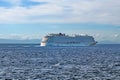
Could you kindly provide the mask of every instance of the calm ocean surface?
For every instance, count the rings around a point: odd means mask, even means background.
[[[40,45],[38,44],[0,44],[0,80],[120,80],[120,44],[99,44],[95,46],[87,47],[40,47]]]
[[[0,44],[0,47],[40,47],[40,44]],[[91,47],[112,47],[110,48],[114,47],[112,48],[116,47],[120,47],[120,44],[98,44],[95,46],[88,46]]]

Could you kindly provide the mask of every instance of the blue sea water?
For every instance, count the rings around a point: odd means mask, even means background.
[[[95,46],[87,47],[40,47],[40,45],[38,44],[1,44],[0,47],[0,80],[120,80],[120,44],[99,44]]]
[[[40,44],[0,44],[0,47],[41,47]],[[107,47],[105,48],[109,47],[114,48],[114,47],[118,47],[119,49],[120,45],[120,44],[98,44],[94,46],[87,46],[90,47]],[[81,45],[81,47],[82,47],[82,46]]]

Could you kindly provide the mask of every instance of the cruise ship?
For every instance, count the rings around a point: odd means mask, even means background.
[[[72,36],[61,33],[57,33],[59,34],[50,34],[43,37],[40,45],[43,46],[92,46],[96,44],[97,43],[92,36],[84,35],[72,35]]]

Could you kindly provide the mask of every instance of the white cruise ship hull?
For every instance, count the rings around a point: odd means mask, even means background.
[[[41,46],[92,46],[96,44],[97,43],[92,36],[68,36],[61,34],[56,34],[52,35],[43,37],[41,44]]]

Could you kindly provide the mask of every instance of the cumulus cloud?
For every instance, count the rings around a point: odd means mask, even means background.
[[[115,24],[119,25],[120,23],[120,14],[119,16],[120,10],[120,1],[118,0],[30,0],[28,1],[35,2],[40,2],[38,3],[46,2],[46,4],[40,5],[42,4],[31,6],[29,8],[25,6],[20,6],[21,3],[22,5],[22,0],[4,0],[15,6],[10,8],[0,7],[0,23],[83,23],[90,23],[90,22],[94,23]]]

